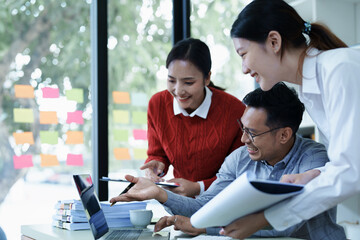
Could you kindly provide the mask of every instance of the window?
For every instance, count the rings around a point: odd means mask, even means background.
[[[19,216],[15,218],[0,218],[0,224],[7,234],[8,239],[20,239],[20,224],[51,223],[52,211],[57,200],[78,197],[72,181],[72,173],[91,172],[91,118],[92,108],[90,102],[90,1],[65,1],[22,0],[3,2],[0,11],[2,18],[0,25],[1,38],[0,43],[0,86],[1,90],[0,99],[0,133],[1,145],[0,158],[0,216]]]

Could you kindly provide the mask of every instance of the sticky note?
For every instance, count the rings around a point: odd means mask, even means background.
[[[113,133],[114,135],[114,140],[117,141],[122,141],[127,142],[129,137],[128,130],[126,129],[114,129]]]
[[[147,122],[147,112],[143,111],[133,111],[132,114],[132,123],[137,124],[146,124]]]
[[[58,132],[56,131],[40,131],[40,139],[42,144],[58,144]]]
[[[84,143],[84,139],[83,132],[81,131],[67,131],[66,136],[67,136],[66,138],[66,142],[64,143],[69,144],[82,144]]]
[[[113,119],[115,123],[129,124],[127,123],[129,123],[129,111],[121,110],[113,110]]]
[[[15,91],[15,97],[18,98],[34,98],[34,88],[30,85],[14,85]]]
[[[32,155],[22,155],[18,156],[13,156],[14,168],[17,169],[32,167],[33,167],[33,164]]]
[[[83,103],[84,101],[84,94],[83,89],[79,88],[74,88],[70,90],[66,90],[65,93],[67,100],[71,100],[75,101],[79,103]]]
[[[148,101],[147,96],[145,93],[132,93],[131,95],[131,99],[132,105],[137,106],[146,106],[148,105]]]
[[[127,92],[113,91],[112,94],[114,103],[119,104],[130,104],[130,94]]]
[[[133,132],[133,136],[135,140],[147,140],[147,132],[146,130],[138,129],[134,129]]]
[[[84,112],[80,111],[77,111],[73,112],[68,112],[67,115],[67,119],[66,123],[72,123],[83,124],[84,122],[84,120],[82,114]]]
[[[147,149],[142,149],[137,148],[133,149],[134,151],[134,159],[137,160],[146,160],[147,158]]]
[[[39,117],[40,121],[40,124],[58,124],[58,122],[57,113],[54,111],[40,111]]]
[[[33,109],[25,108],[14,108],[13,110],[14,118],[14,122],[21,123],[33,123],[34,121]]]
[[[45,87],[41,89],[43,94],[43,98],[59,98],[59,89],[57,88]]]
[[[67,156],[66,163],[67,165],[72,166],[82,166],[84,165],[83,161],[83,157],[82,154],[68,154]]]
[[[17,145],[22,144],[34,144],[34,140],[33,133],[31,132],[15,132],[14,131],[13,136]]]
[[[131,159],[130,155],[129,150],[128,148],[114,148],[114,151],[115,159],[120,160],[129,160]]]
[[[40,154],[41,161],[40,166],[42,167],[59,166],[59,162],[56,155],[42,154]]]

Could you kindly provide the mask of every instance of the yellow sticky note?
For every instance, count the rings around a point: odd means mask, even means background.
[[[113,95],[113,99],[114,103],[119,104],[130,104],[130,94],[127,92],[113,91],[112,94]]]
[[[134,151],[134,159],[137,160],[146,160],[147,158],[147,149],[142,149],[137,148],[133,149]]]
[[[83,103],[84,99],[84,96],[83,89],[79,88],[74,88],[70,90],[66,90],[65,92],[67,100],[71,100],[75,101],[79,103]]]
[[[115,123],[129,124],[127,123],[129,123],[129,111],[121,110],[113,110],[113,119]]]
[[[59,162],[56,155],[42,154],[40,154],[41,160],[41,167],[58,166],[59,164]]]
[[[14,86],[15,92],[15,97],[18,98],[34,98],[34,88],[30,85],[16,85]]]
[[[56,131],[40,131],[40,137],[41,143],[51,144],[53,145],[58,144],[58,132]]]
[[[17,145],[22,144],[26,144],[26,143],[30,144],[34,144],[33,132],[15,132],[14,131],[13,136]]]
[[[82,144],[84,143],[84,139],[83,132],[81,131],[69,131],[65,134],[67,135],[66,142],[66,144]]]
[[[15,108],[13,109],[14,117],[14,122],[23,123],[33,123],[34,121],[33,109],[23,108]]]
[[[147,112],[141,111],[133,111],[132,114],[132,122],[135,124],[146,124],[147,122]]]
[[[58,124],[58,122],[57,113],[54,111],[40,111],[39,117],[40,121],[40,124]]]
[[[129,137],[129,134],[127,129],[114,129],[113,133],[114,135],[114,140],[116,141],[120,141],[127,142]]]
[[[120,160],[129,160],[131,159],[129,151],[129,149],[125,148],[114,148],[114,151],[115,159]]]

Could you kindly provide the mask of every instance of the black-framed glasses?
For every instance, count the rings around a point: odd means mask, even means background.
[[[245,134],[246,132],[246,134],[252,142],[254,142],[254,138],[258,136],[260,136],[278,129],[283,128],[281,127],[274,128],[264,132],[258,134],[254,134],[249,131],[249,129],[245,128],[242,123],[240,119],[237,119],[237,121],[240,127]]]

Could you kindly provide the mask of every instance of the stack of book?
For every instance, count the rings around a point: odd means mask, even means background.
[[[58,201],[55,205],[55,213],[53,216],[53,220],[52,225],[61,228],[71,230],[79,230],[90,229],[84,208],[82,202],[79,200],[72,199],[74,200],[62,200]],[[112,206],[107,202],[101,202],[101,207],[104,213],[109,228],[127,227],[131,227],[130,217],[129,210],[136,209],[146,209],[147,202],[138,202],[122,203],[118,202],[117,204]]]

